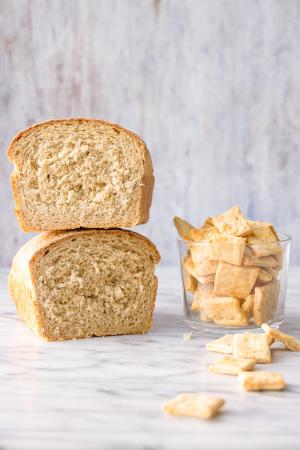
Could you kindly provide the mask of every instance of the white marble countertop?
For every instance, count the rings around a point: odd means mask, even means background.
[[[207,364],[217,358],[217,354],[207,352],[205,348],[208,338],[197,335],[190,341],[183,341],[183,333],[189,331],[181,317],[180,287],[176,269],[161,269],[159,271],[159,293],[153,328],[147,335],[98,338],[84,340],[47,343],[34,336],[18,319],[6,288],[6,271],[1,271],[0,334],[1,381],[0,386],[0,450],[23,449],[83,449],[119,450],[234,449],[300,449],[300,354],[284,351],[275,351],[271,368],[283,372],[289,388],[283,392],[246,393],[240,390],[235,377],[212,374],[207,371]],[[161,411],[162,402],[181,392],[196,390],[219,394],[227,400],[224,412],[212,421],[198,421],[194,419],[167,417]],[[283,329],[300,337],[300,268],[293,268],[289,282],[287,316]]]

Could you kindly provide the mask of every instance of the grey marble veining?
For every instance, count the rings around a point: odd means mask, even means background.
[[[6,271],[1,271],[0,284],[0,450],[52,450],[79,449],[124,450],[241,449],[262,450],[269,449],[282,450],[299,449],[300,436],[299,421],[300,399],[300,353],[274,350],[272,365],[259,368],[281,370],[289,386],[284,392],[245,393],[240,390],[235,377],[212,374],[208,372],[207,365],[219,356],[204,349],[209,338],[196,334],[191,341],[183,341],[183,333],[189,331],[181,317],[180,284],[177,270],[170,268],[159,269],[159,292],[152,330],[147,335],[98,338],[84,340],[47,343],[34,336],[17,317],[6,287]],[[224,412],[211,422],[165,416],[161,410],[162,403],[180,392],[196,390],[219,394],[227,400]],[[300,337],[300,310],[299,306],[300,284],[300,267],[291,271],[288,292],[287,316],[283,329]]]
[[[156,177],[155,195],[149,223],[138,229],[153,239],[160,249],[165,263],[176,263],[172,218],[175,214],[182,215],[197,225],[208,215],[217,213],[238,202],[250,218],[270,221],[294,237],[292,261],[300,265],[300,120],[300,0],[28,0],[0,0],[0,58],[1,62],[0,89],[0,179],[0,264],[9,265],[14,252],[28,237],[20,231],[12,211],[13,204],[9,187],[10,166],[6,160],[4,151],[12,135],[35,122],[55,117],[72,116],[91,116],[116,121],[142,135],[152,152]]]

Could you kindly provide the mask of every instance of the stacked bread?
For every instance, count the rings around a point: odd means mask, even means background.
[[[157,287],[157,280],[154,274],[155,265],[159,262],[159,253],[151,241],[137,233],[119,228],[130,227],[147,222],[151,203],[154,180],[150,153],[142,140],[135,134],[117,125],[94,119],[66,119],[50,121],[35,125],[19,133],[13,140],[8,149],[8,157],[13,163],[12,186],[19,223],[24,231],[37,231],[42,233],[25,244],[15,256],[9,278],[9,288],[20,316],[35,333],[47,340],[58,340],[97,336],[138,333],[145,333],[151,327]]]

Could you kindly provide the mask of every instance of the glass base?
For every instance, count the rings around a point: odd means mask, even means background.
[[[225,334],[231,334],[249,331],[253,332],[257,332],[262,331],[261,327],[255,324],[251,325],[248,325],[244,327],[236,326],[223,326],[217,325],[212,322],[207,322],[198,320],[194,320],[186,318],[185,317],[184,321],[187,325],[199,334],[206,336],[222,337]],[[277,318],[273,321],[269,321],[268,324],[276,329],[280,328],[283,322],[283,318]]]

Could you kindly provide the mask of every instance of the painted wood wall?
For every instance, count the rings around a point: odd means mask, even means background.
[[[177,255],[172,219],[175,214],[183,216],[198,225],[207,214],[214,214],[238,202],[249,217],[271,221],[294,237],[293,263],[300,262],[300,0],[23,0],[0,0],[1,67],[0,106],[1,181],[0,186],[0,265],[9,265],[14,252],[30,237],[21,232],[14,216],[9,181],[11,166],[6,160],[5,148],[15,133],[37,121],[64,116],[90,116],[118,122],[141,135],[151,150],[155,167],[156,185],[150,222],[137,229],[152,238],[159,248],[165,263],[175,263]]]

